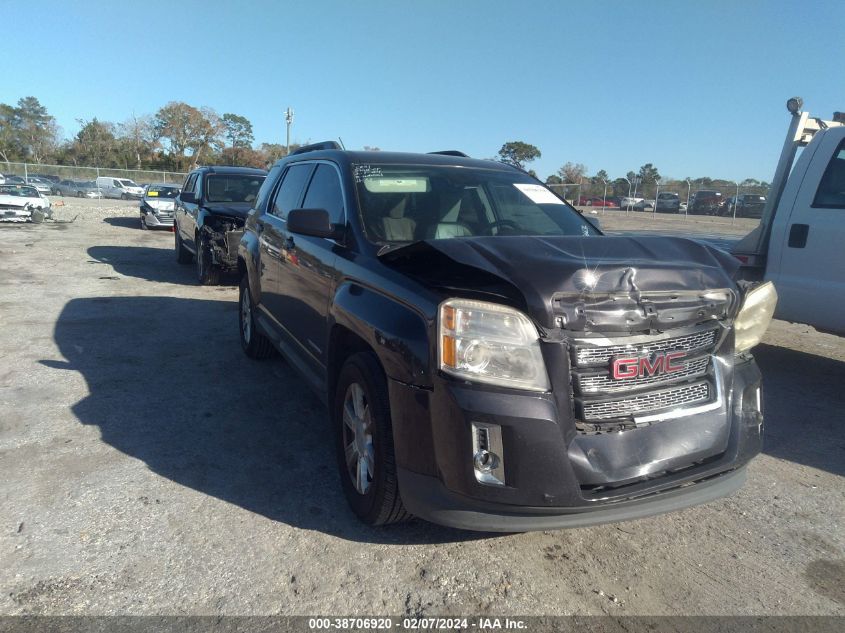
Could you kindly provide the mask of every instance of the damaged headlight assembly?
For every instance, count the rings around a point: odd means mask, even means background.
[[[518,310],[499,304],[472,300],[450,299],[441,304],[439,312],[439,325],[438,348],[440,369],[450,375],[470,381],[533,391],[549,391],[550,384],[540,348],[537,329],[527,316]]]
[[[735,335],[735,351],[739,354],[749,350],[760,342],[772,319],[777,301],[777,295],[774,285],[770,282],[766,282],[749,291],[746,296],[734,323]]]

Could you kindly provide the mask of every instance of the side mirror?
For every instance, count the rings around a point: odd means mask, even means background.
[[[181,192],[179,195],[180,200],[184,203],[195,203],[197,202],[196,198],[195,193],[191,192]]]
[[[287,217],[287,229],[292,233],[309,236],[333,239],[341,239],[343,232],[343,228],[332,224],[328,212],[324,209],[296,209],[290,211]]]
[[[586,220],[595,228],[601,231],[601,223],[599,218],[594,216],[589,215],[585,215],[584,218]]]

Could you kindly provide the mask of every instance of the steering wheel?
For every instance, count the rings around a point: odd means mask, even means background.
[[[518,224],[512,221],[508,220],[498,220],[491,222],[488,226],[491,232],[491,235],[494,235],[498,233],[493,233],[493,228],[497,229],[501,228],[510,229],[515,231],[519,231],[521,230]]]

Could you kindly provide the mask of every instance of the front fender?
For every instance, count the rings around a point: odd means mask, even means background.
[[[432,358],[429,332],[432,326],[420,310],[398,301],[372,289],[352,282],[346,282],[338,285],[331,310],[331,317],[335,324],[345,327],[369,344],[379,358],[388,378],[416,386],[427,387],[432,385],[431,366]]]
[[[239,274],[248,274],[248,280],[252,298],[254,303],[259,303],[261,299],[260,270],[260,255],[258,238],[256,234],[247,228],[242,236],[238,246],[238,262]]]

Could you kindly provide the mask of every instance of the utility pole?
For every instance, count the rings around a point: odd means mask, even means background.
[[[286,154],[289,154],[290,140],[290,130],[294,117],[294,112],[292,108],[288,107],[285,111],[286,131]]]

